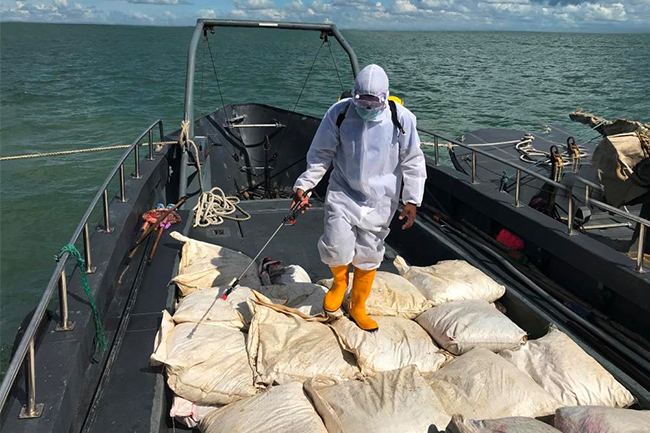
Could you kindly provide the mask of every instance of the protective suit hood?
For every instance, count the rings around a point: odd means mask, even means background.
[[[388,98],[389,92],[389,82],[387,74],[379,65],[371,64],[362,69],[356,77],[354,87],[354,94],[362,95],[367,94],[377,96],[384,95]]]

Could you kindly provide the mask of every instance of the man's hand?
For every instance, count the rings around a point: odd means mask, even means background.
[[[405,230],[409,228],[414,224],[416,217],[417,207],[411,203],[406,203],[404,207],[399,219],[402,220],[406,217],[407,218],[406,222],[402,225],[402,230]]]
[[[304,192],[302,189],[298,188],[295,193],[292,201],[291,208],[293,208],[299,201],[301,204],[301,206],[304,206],[301,212],[302,213],[303,213],[310,208],[309,200],[309,196],[304,194]]]

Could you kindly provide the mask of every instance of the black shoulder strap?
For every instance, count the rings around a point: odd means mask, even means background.
[[[336,122],[337,129],[340,129],[341,125],[344,120],[349,107],[350,103],[348,103],[338,116]]]
[[[396,103],[392,100],[388,100],[389,105],[391,113],[391,118],[394,125],[402,135],[406,135],[406,133],[403,128],[403,127],[400,122],[398,117]]]

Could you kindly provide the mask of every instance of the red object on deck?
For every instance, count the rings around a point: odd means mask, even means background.
[[[503,245],[514,250],[519,251],[523,250],[524,246],[524,242],[521,238],[504,228],[499,233],[496,238],[497,241]]]

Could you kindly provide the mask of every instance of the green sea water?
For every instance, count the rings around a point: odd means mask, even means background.
[[[361,66],[374,62],[386,68],[391,81],[391,92],[403,98],[407,107],[417,115],[419,125],[455,136],[481,127],[501,127],[540,131],[546,124],[558,124],[580,133],[587,128],[570,122],[567,115],[578,107],[610,118],[627,117],[650,122],[650,60],[647,55],[650,34],[588,34],[445,32],[394,32],[342,31],[358,55]],[[2,156],[128,143],[157,118],[162,118],[168,131],[178,128],[182,117],[186,54],[192,28],[24,24],[0,23],[0,152]],[[0,162],[0,338],[4,366],[21,318],[36,306],[54,266],[52,256],[65,244],[119,153],[109,152],[13,162]],[[348,60],[336,44],[322,46],[316,33],[272,30],[218,29],[210,43],[220,84],[218,88],[207,45],[199,45],[195,95],[198,115],[218,109],[224,102],[262,102],[293,110],[317,52],[318,58],[296,110],[319,116],[353,83]],[[333,65],[332,56],[340,73],[340,81]]]

